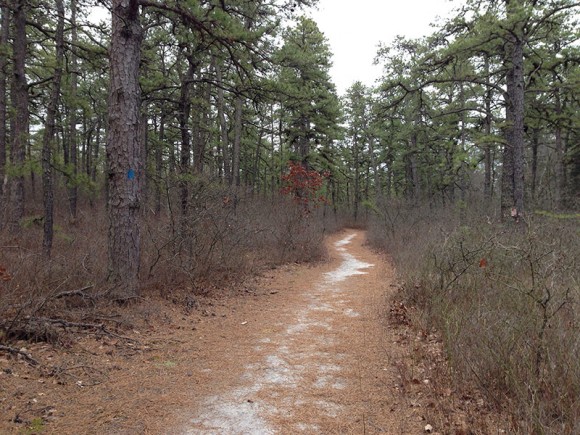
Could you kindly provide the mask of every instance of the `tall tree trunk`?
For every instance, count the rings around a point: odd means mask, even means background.
[[[219,122],[220,134],[220,141],[221,161],[219,167],[219,172],[220,176],[223,169],[223,175],[229,186],[232,183],[231,176],[229,155],[228,135],[225,111],[225,107],[223,86],[222,67],[214,57],[214,66],[216,75],[217,87],[217,113]]]
[[[506,92],[507,96],[506,113],[507,126],[506,133],[506,147],[504,151],[504,173],[506,177],[502,176],[502,182],[511,183],[511,189],[507,185],[502,186],[502,218],[506,219],[509,215],[517,222],[524,212],[524,94],[525,90],[524,71],[524,34],[523,25],[520,21],[513,23],[514,29],[510,34],[508,48],[508,70],[506,82]],[[518,15],[522,0],[505,0],[509,18],[516,20]]]
[[[561,123],[562,105],[560,92],[560,88],[558,86],[555,90],[555,108],[556,122],[554,134],[555,138],[556,168],[556,205],[558,209],[564,209],[566,205],[566,186],[567,188],[566,171],[565,154],[566,152],[563,140]],[[553,78],[557,81],[557,76]]]
[[[252,173],[252,188],[259,193],[261,188],[260,183],[260,167],[261,153],[263,138],[263,131],[260,127],[259,132],[259,136],[256,147],[254,158]]]
[[[538,160],[538,156],[540,133],[540,128],[534,128],[532,135],[532,150],[531,173],[531,200],[534,205],[536,201],[537,191],[537,178]]]
[[[94,145],[92,146],[92,150],[91,154],[92,156],[91,160],[90,173],[90,177],[93,182],[97,182],[97,163],[99,158],[101,137],[102,127],[100,119],[95,126],[95,134]],[[89,150],[91,150],[90,146],[90,142],[88,142]]]
[[[12,165],[16,172],[11,181],[10,204],[9,224],[10,230],[14,233],[20,231],[20,221],[24,215],[24,169],[26,146],[28,139],[29,105],[29,99],[25,68],[27,45],[26,24],[27,0],[16,0],[14,9],[13,62],[13,71],[14,77],[12,87],[12,98],[14,109],[11,155]]]
[[[116,300],[125,300],[139,296],[138,277],[140,265],[140,250],[139,213],[141,196],[140,187],[143,174],[142,149],[143,144],[139,143],[139,128],[141,95],[139,84],[139,67],[141,54],[142,30],[139,17],[139,7],[138,0],[112,0],[112,20],[110,60],[109,130],[107,144],[108,184],[109,195],[108,204],[110,225],[109,230],[109,247],[108,251],[109,281],[112,286],[111,297]]]
[[[501,219],[504,221],[510,219],[513,206],[514,178],[514,169],[513,134],[514,112],[509,92],[514,87],[513,80],[513,72],[509,65],[506,77],[506,83],[508,91],[504,95],[506,118],[506,126],[504,129],[504,138],[505,142],[502,154],[501,194]]]
[[[406,174],[407,178],[406,187],[407,185],[406,192],[407,196],[415,202],[419,200],[420,192],[420,182],[416,158],[417,154],[417,133],[413,131],[409,142],[410,150],[406,156]]]
[[[515,44],[512,58],[514,71],[514,88],[512,93],[514,113],[514,119],[512,136],[514,156],[514,194],[513,201],[516,212],[515,220],[524,214],[524,136],[524,94],[525,90],[524,73],[524,58],[523,54],[524,48],[524,44],[522,40],[518,39]]]
[[[209,85],[204,86],[201,82],[196,88],[195,93],[195,99],[193,119],[193,173],[198,175],[203,173],[203,161],[205,157],[205,151],[207,140],[208,122],[207,115],[209,111],[208,107],[210,103],[207,91],[209,89]]]
[[[78,43],[78,36],[76,16],[77,16],[77,0],[71,0],[70,5],[71,15],[70,19],[71,23],[71,40],[70,63],[71,72],[70,77],[70,96],[71,106],[69,110],[69,131],[68,136],[69,140],[70,160],[70,168],[66,168],[69,175],[68,185],[69,207],[70,214],[73,219],[76,219],[77,213],[78,191],[78,183],[77,179],[78,169],[78,136],[76,131],[77,119],[77,105],[76,101],[78,89],[78,65],[76,53],[76,46]]]
[[[189,206],[189,182],[188,177],[190,173],[191,151],[191,138],[189,122],[191,111],[191,89],[193,85],[195,66],[187,56],[188,62],[187,72],[181,80],[181,92],[179,108],[179,122],[181,134],[180,171],[180,190],[181,212],[181,230],[183,235],[186,227],[186,218]]]
[[[160,117],[158,137],[159,139],[158,143],[155,149],[155,169],[156,181],[155,204],[155,210],[158,215],[161,211],[161,200],[163,173],[163,149],[165,138],[165,114],[162,113]]]
[[[42,153],[43,185],[44,223],[43,246],[43,251],[46,256],[50,257],[52,248],[53,238],[54,204],[53,179],[52,170],[52,156],[53,142],[55,135],[55,122],[59,99],[61,91],[61,86],[64,56],[64,26],[65,14],[63,0],[55,0],[56,9],[58,17],[55,35],[56,53],[55,57],[56,63],[52,83],[52,90],[51,95],[47,109],[46,119],[43,137]]]
[[[232,185],[238,187],[240,186],[240,167],[241,147],[242,125],[242,117],[243,103],[241,95],[237,95],[235,99],[235,114],[234,135],[233,150],[232,173]]]
[[[3,226],[5,217],[4,215],[5,207],[6,182],[5,178],[6,174],[5,170],[7,161],[7,143],[8,139],[7,128],[7,74],[8,60],[7,56],[0,56],[0,208],[3,212],[0,212],[0,230]],[[7,5],[0,7],[1,14],[0,23],[0,50],[7,52],[9,37],[10,14]]]
[[[487,80],[484,107],[485,107],[484,130],[486,136],[486,140],[484,144],[484,198],[488,203],[492,197],[492,184],[493,180],[492,175],[492,145],[490,141],[493,116],[491,108],[493,94],[493,90],[489,82],[490,72],[490,63],[488,55],[485,55],[484,64],[484,68],[486,80]]]
[[[377,160],[375,154],[375,138],[371,135],[369,145],[369,150],[371,163],[371,167],[373,172],[375,193],[375,201],[382,197],[382,188],[380,178],[380,169],[377,163]]]
[[[355,222],[358,220],[358,216],[360,199],[360,182],[359,147],[359,142],[358,131],[355,129],[353,136],[353,161],[355,172],[353,199],[354,207],[353,214],[353,218]]]

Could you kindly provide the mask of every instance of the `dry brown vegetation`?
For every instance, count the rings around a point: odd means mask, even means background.
[[[338,217],[321,208],[305,214],[303,209],[285,198],[267,198],[234,192],[218,186],[205,185],[195,194],[185,217],[177,210],[142,216],[141,233],[142,240],[141,293],[143,297],[154,296],[191,304],[196,295],[212,293],[221,287],[240,282],[247,276],[261,269],[284,263],[317,260],[324,255],[322,240],[325,232],[333,231],[340,225]],[[0,343],[9,344],[10,340],[55,341],[63,327],[75,324],[77,328],[107,327],[116,328],[119,322],[109,322],[97,313],[107,304],[107,236],[108,226],[106,212],[100,204],[91,206],[87,205],[73,222],[63,215],[57,219],[55,243],[52,256],[48,259],[42,252],[42,219],[31,214],[24,222],[19,237],[10,236],[7,232],[0,232]]]
[[[377,217],[369,232],[370,242],[392,254],[402,283],[402,296],[407,304],[417,308],[413,317],[416,326],[426,332],[434,328],[443,339],[452,379],[459,390],[476,386],[497,410],[504,409],[512,416],[513,430],[522,433],[571,434],[580,432],[580,315],[578,309],[580,299],[578,258],[580,254],[578,216],[535,215],[516,225],[501,225],[483,212],[472,212],[464,209],[416,207],[403,203],[387,203],[376,209]]]

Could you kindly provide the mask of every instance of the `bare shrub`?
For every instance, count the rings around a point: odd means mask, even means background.
[[[143,296],[158,294],[165,296],[179,292],[178,302],[193,294],[230,286],[262,268],[289,262],[317,261],[325,255],[322,240],[325,230],[339,224],[326,215],[323,207],[313,209],[306,213],[304,207],[277,195],[265,197],[238,189],[232,190],[220,184],[198,179],[190,181],[187,212],[182,214],[176,186],[168,186],[166,209],[158,214],[145,210],[141,220],[142,257],[140,278]],[[54,341],[59,339],[55,319],[86,323],[107,317],[102,313],[116,310],[109,306],[106,296],[108,223],[104,204],[92,206],[82,204],[77,219],[72,221],[65,210],[57,216],[53,255],[47,259],[42,253],[42,217],[34,215],[26,218],[20,235],[16,239],[6,232],[0,232],[0,342],[17,338]]]
[[[435,326],[443,335],[449,360],[457,383],[477,384],[498,407],[508,406],[521,433],[577,433],[580,426],[580,356],[579,271],[577,260],[579,253],[577,223],[537,217],[526,222],[526,231],[521,231],[495,224],[478,215],[468,218],[457,210],[446,209],[438,210],[412,209],[403,205],[397,211],[395,206],[389,210],[390,216],[401,216],[391,226],[377,220],[369,233],[372,241],[388,250],[396,261],[408,301],[422,308],[422,322],[425,327]]]
[[[145,279],[150,286],[162,287],[165,283],[184,284],[195,287],[200,281],[219,281],[223,279],[239,279],[260,267],[292,261],[314,261],[323,255],[322,247],[323,225],[317,212],[305,214],[303,208],[284,198],[263,198],[217,186],[206,186],[192,196],[187,214],[183,216],[180,212],[158,217],[149,217],[145,220],[144,255],[143,259]]]
[[[7,337],[23,338],[37,340],[56,337],[44,332],[42,327],[35,330],[27,326],[31,319],[68,313],[77,308],[84,310],[92,306],[100,284],[106,276],[106,226],[104,212],[100,212],[96,209],[88,209],[80,213],[75,223],[64,226],[59,222],[68,222],[65,216],[58,216],[58,224],[55,228],[55,237],[52,258],[47,258],[40,249],[42,242],[42,225],[36,222],[35,217],[24,220],[22,232],[16,239],[5,233],[0,233],[0,265],[8,276],[0,282],[0,328]]]

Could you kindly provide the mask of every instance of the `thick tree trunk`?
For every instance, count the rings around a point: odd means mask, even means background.
[[[55,57],[56,63],[52,83],[52,90],[51,95],[47,109],[46,119],[43,137],[42,155],[43,183],[44,222],[43,249],[45,255],[50,257],[52,248],[53,238],[54,206],[53,178],[52,171],[52,160],[53,142],[55,135],[55,123],[61,89],[61,85],[64,59],[64,26],[65,14],[63,0],[56,0],[55,2],[58,18],[55,35],[56,51]]]
[[[7,142],[8,138],[7,129],[7,74],[8,60],[7,56],[0,56],[0,205],[4,205],[5,182],[5,172],[7,160]],[[5,6],[0,8],[2,15],[0,19],[0,49],[4,50],[8,48],[9,36],[9,31],[10,17],[8,8]],[[2,228],[4,216],[0,214],[0,228]],[[4,210],[4,206],[0,209]]]
[[[125,300],[139,296],[138,279],[140,263],[140,251],[139,214],[141,195],[141,180],[143,176],[142,152],[143,144],[139,143],[140,102],[139,71],[142,31],[139,18],[139,6],[137,0],[112,0],[112,27],[110,57],[109,131],[107,143],[109,206],[109,281],[112,286],[111,297],[116,300]]]
[[[78,36],[76,19],[77,9],[77,0],[71,0],[70,4],[71,16],[71,41],[70,64],[71,73],[70,76],[70,97],[71,105],[69,113],[69,121],[68,132],[70,156],[70,167],[68,170],[69,177],[68,184],[69,208],[70,214],[73,219],[77,218],[78,186],[77,178],[78,170],[78,136],[76,131],[77,117],[77,105],[76,101],[78,89],[78,65],[77,58],[75,53],[78,42]]]
[[[514,218],[517,221],[524,213],[524,147],[524,93],[525,89],[524,74],[524,58],[523,53],[524,49],[524,45],[523,41],[518,39],[515,44],[513,50],[512,58],[514,73],[514,88],[511,94],[514,113],[512,137],[514,164],[514,191],[513,202],[516,214]]]
[[[11,156],[12,165],[16,173],[11,181],[9,224],[10,230],[14,233],[20,231],[20,221],[24,215],[24,168],[26,148],[28,139],[29,101],[25,67],[27,48],[26,21],[27,0],[17,0],[15,3],[13,20],[14,24],[13,47],[13,71],[14,77],[12,87],[12,100],[14,109]]]
[[[502,155],[501,193],[501,219],[504,221],[510,219],[513,206],[514,178],[514,169],[513,134],[514,112],[509,91],[514,88],[513,79],[513,71],[508,66],[506,81],[508,92],[504,95],[506,116],[506,126],[504,130],[504,136],[505,142]]]
[[[504,150],[504,173],[502,177],[502,217],[505,221],[510,217],[517,223],[524,213],[524,117],[525,113],[524,98],[525,87],[524,74],[524,35],[523,24],[518,21],[512,24],[514,29],[510,34],[509,38],[507,63],[508,67],[506,82],[506,119],[507,123],[506,134],[506,146]],[[516,20],[519,12],[520,0],[505,0],[508,13],[508,16]]]

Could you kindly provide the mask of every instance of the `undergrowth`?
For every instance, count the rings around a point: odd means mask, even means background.
[[[369,232],[370,243],[385,250],[392,256],[398,271],[406,302],[420,308],[419,326],[428,329],[435,328],[441,333],[454,379],[458,386],[477,385],[489,401],[513,416],[513,426],[521,433],[555,434],[580,433],[580,268],[578,262],[580,251],[578,223],[576,219],[554,219],[547,215],[530,216],[526,222],[501,224],[483,213],[464,209],[413,207],[408,204],[390,202],[376,208]]]
[[[141,219],[141,263],[140,278],[142,298],[161,297],[178,303],[195,304],[195,298],[204,295],[219,297],[221,290],[234,288],[247,277],[267,268],[289,262],[317,261],[325,256],[322,240],[325,233],[336,231],[342,219],[321,207],[305,212],[305,207],[277,195],[265,197],[233,190],[206,182],[191,185],[187,211],[183,213],[176,192],[168,192],[164,209],[156,213],[146,208]],[[42,217],[33,209],[29,209],[18,237],[0,231],[0,344],[20,339],[36,341],[59,341],[58,326],[77,327],[123,326],[128,321],[126,314],[119,316],[113,303],[106,299],[108,221],[104,204],[83,204],[76,219],[72,220],[64,213],[57,216],[53,254],[48,259],[42,252]]]

